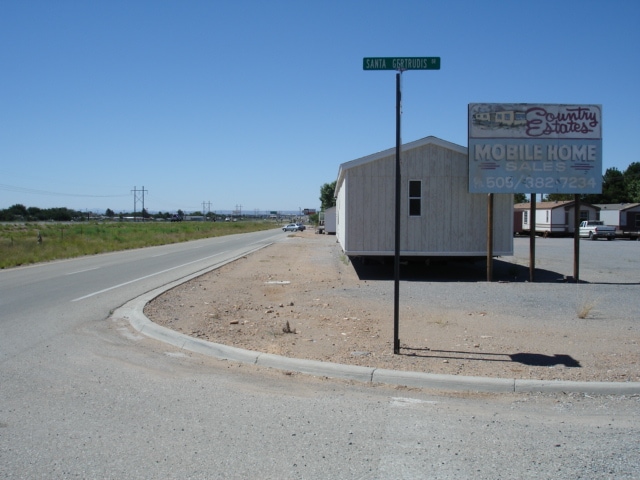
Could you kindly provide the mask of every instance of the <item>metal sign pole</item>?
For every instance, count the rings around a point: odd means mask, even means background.
[[[395,193],[395,245],[394,268],[394,338],[393,342],[394,348],[394,354],[400,354],[399,325],[399,289],[400,267],[400,241],[401,199],[401,164],[400,160],[401,138],[401,72],[396,73],[396,165],[395,174],[396,178]]]
[[[393,344],[394,354],[400,354],[399,327],[399,294],[400,260],[401,201],[401,166],[400,161],[401,139],[401,73],[406,70],[440,70],[440,57],[364,57],[363,62],[363,70],[396,70],[396,126],[396,166],[395,219],[394,290],[394,335]]]

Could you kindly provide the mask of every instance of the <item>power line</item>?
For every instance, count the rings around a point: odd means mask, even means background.
[[[128,196],[127,194],[107,195],[83,194],[75,194],[69,193],[53,192],[42,190],[13,186],[4,184],[0,184],[0,190],[10,191],[16,193],[22,193],[42,195],[57,196],[78,197],[101,198],[108,198],[123,197]]]

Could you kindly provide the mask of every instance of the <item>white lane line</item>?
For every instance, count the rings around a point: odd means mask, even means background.
[[[81,270],[68,273],[65,274],[66,276],[73,275],[86,272],[89,271],[95,270],[100,268],[102,267],[92,267],[94,268],[89,268]]]
[[[71,300],[73,302],[79,301],[108,291],[128,285],[136,282],[142,280],[176,269],[211,258],[224,254],[225,252],[220,253],[216,254],[183,264],[167,269],[160,271],[126,282],[105,289]]]
[[[188,249],[180,250],[183,251],[190,251],[206,247],[208,245],[202,245],[200,246],[191,246],[190,245]],[[155,254],[150,257],[150,258],[154,258],[172,254],[176,252],[160,252],[162,253]]]
[[[419,399],[400,397],[392,397],[390,404],[390,406],[403,408],[404,407],[409,407],[422,404],[435,405],[439,403],[436,401],[428,401]]]
[[[268,237],[264,239],[258,240],[254,242],[250,243],[250,245],[262,244],[264,243],[268,245],[270,245],[274,242],[271,241],[271,239],[276,238],[282,238],[280,237],[282,236],[277,234],[270,237]]]

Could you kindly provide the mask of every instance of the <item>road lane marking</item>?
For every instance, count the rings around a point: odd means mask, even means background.
[[[70,301],[74,302],[86,299],[96,295],[128,285],[151,277],[171,271],[180,268],[196,263],[224,254],[225,252],[220,253],[216,254],[183,264],[160,271],[141,277],[98,291],[89,294],[72,300]]]
[[[418,399],[413,398],[397,397],[392,397],[390,404],[393,407],[400,407],[398,408],[411,407],[417,405],[425,404],[430,405],[436,405],[439,403],[436,401],[429,401]]]
[[[272,238],[276,238],[277,239],[282,238],[281,235],[277,234],[270,236],[264,239],[258,240],[249,244],[249,245],[253,245],[265,243],[268,245],[270,245],[274,242],[271,241]]]
[[[100,267],[92,267],[94,268],[89,268],[72,272],[68,273],[65,274],[65,276],[73,275],[99,269]]]

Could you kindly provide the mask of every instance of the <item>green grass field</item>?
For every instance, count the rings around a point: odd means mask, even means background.
[[[204,222],[98,222],[76,223],[9,223],[0,225],[0,269],[60,259],[138,248],[182,242],[204,238],[251,232],[275,228],[280,226],[272,221]]]

